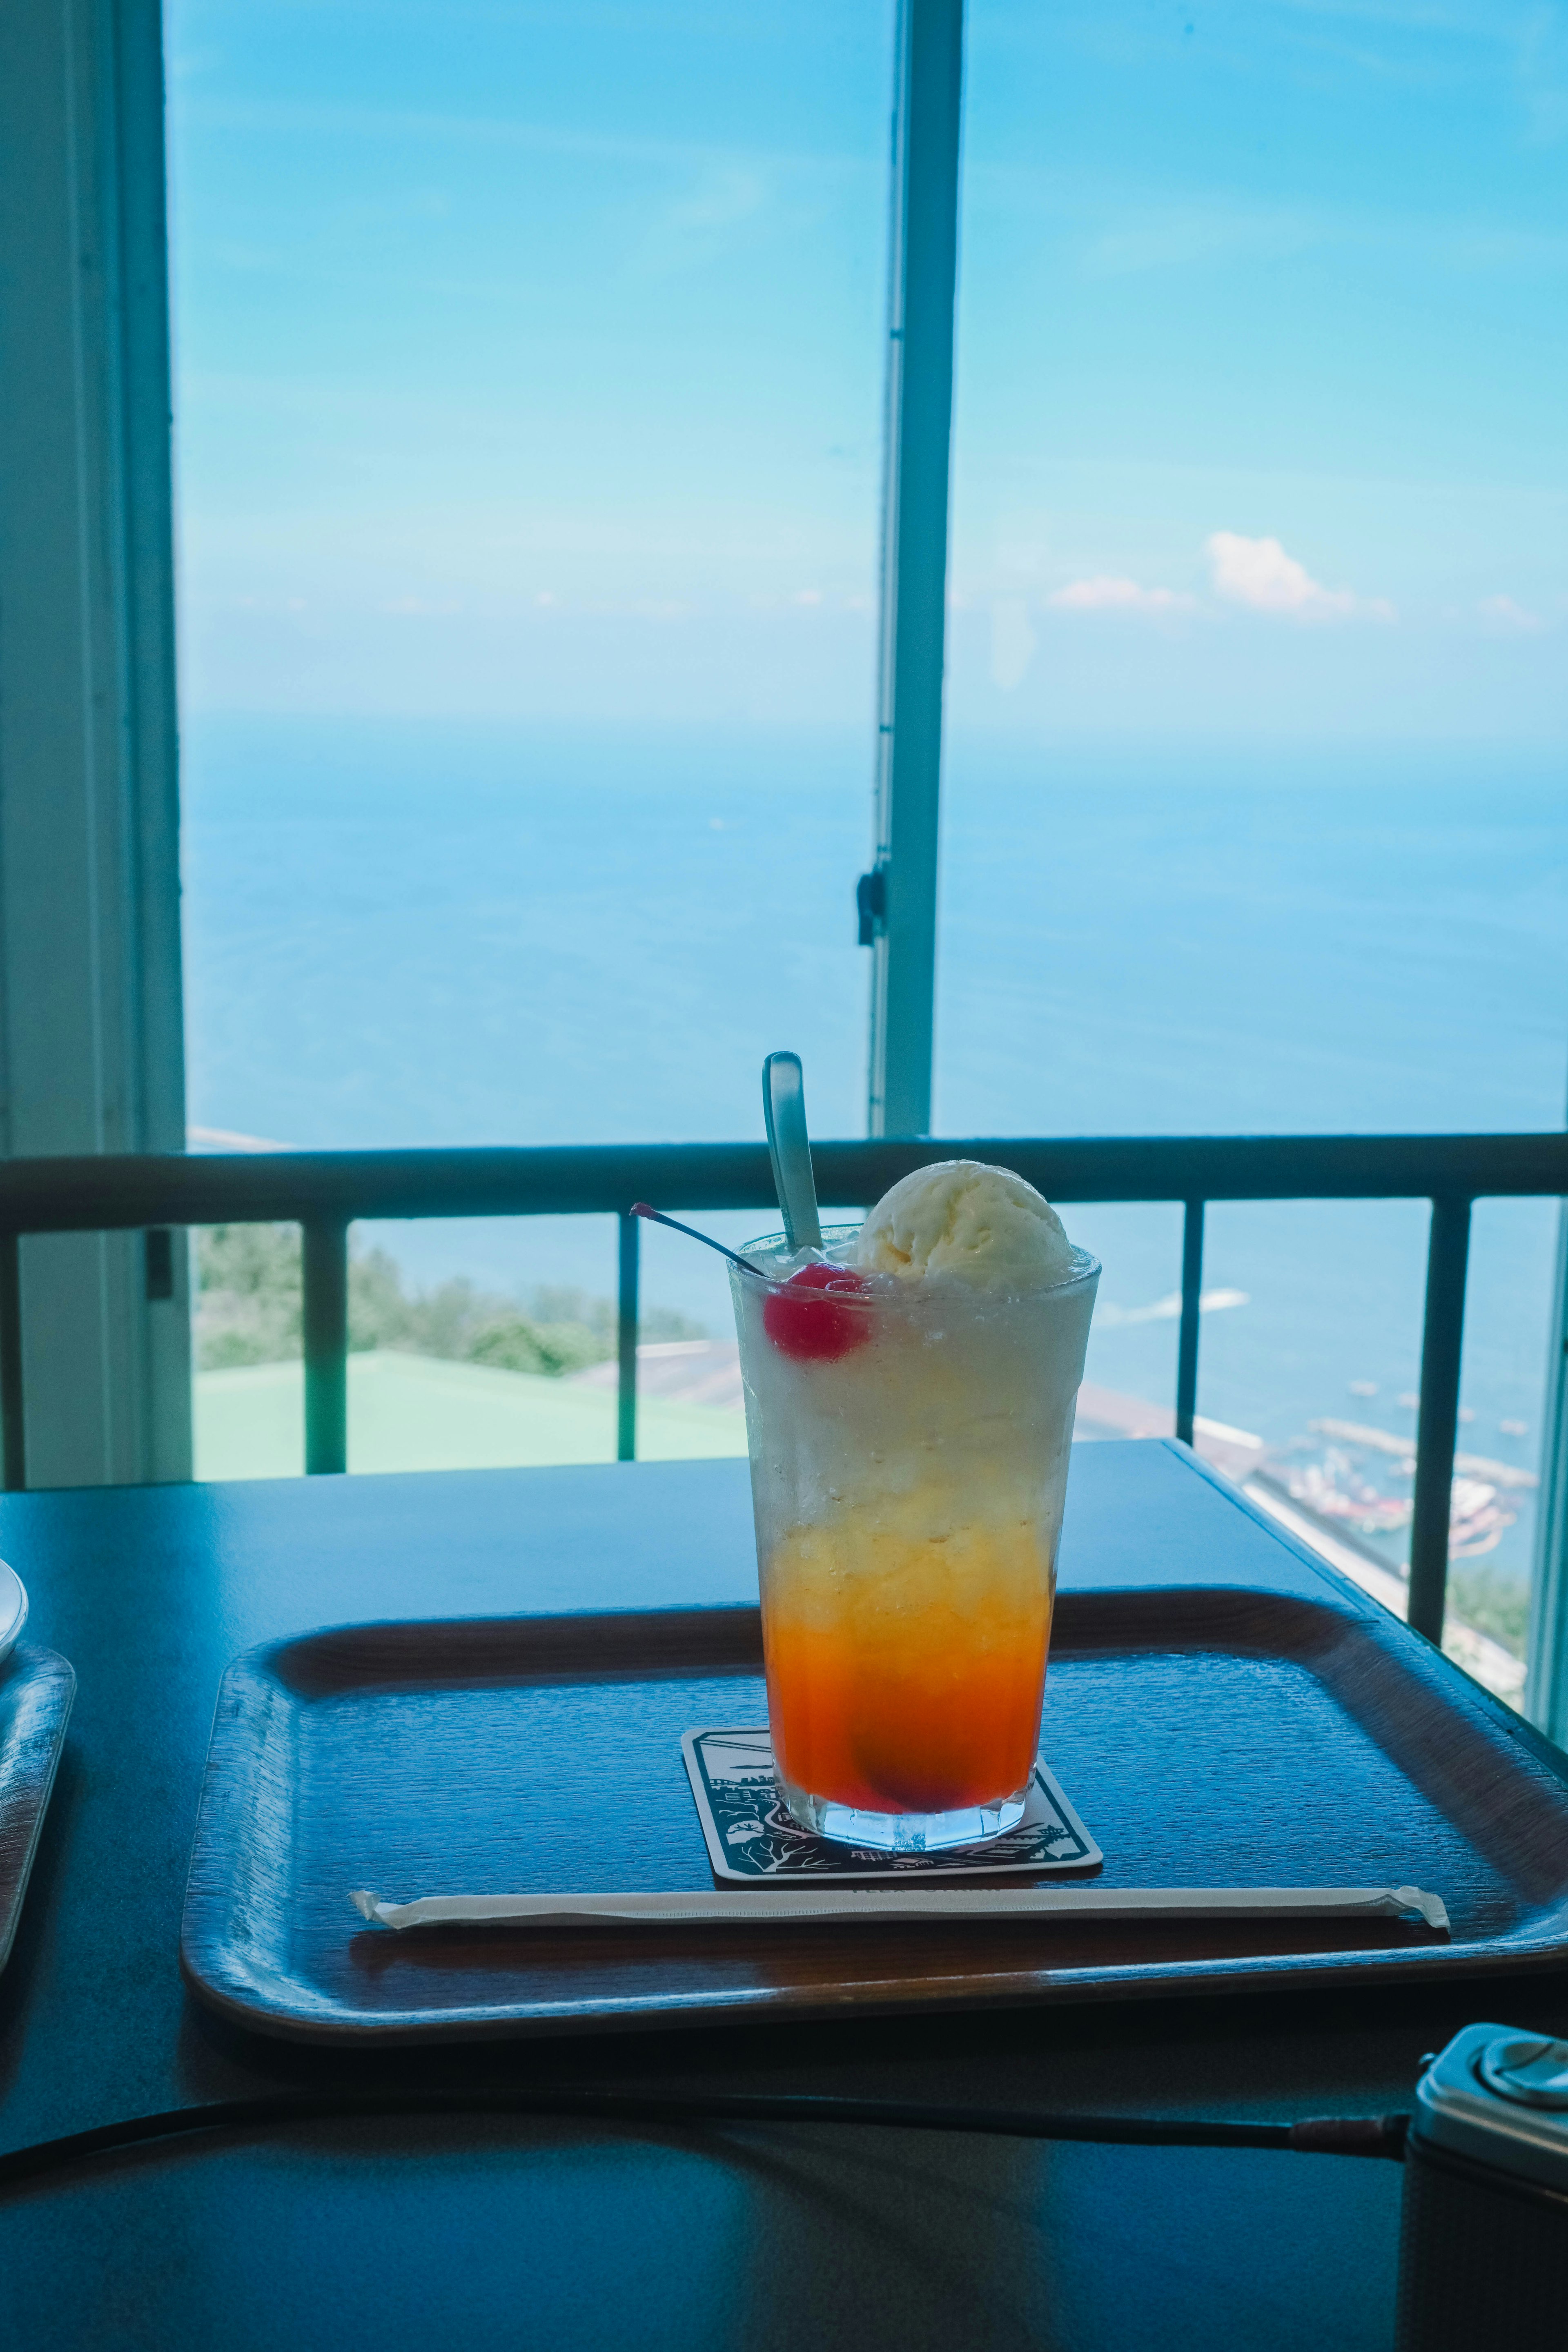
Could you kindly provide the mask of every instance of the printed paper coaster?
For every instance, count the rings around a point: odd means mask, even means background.
[[[797,1877],[860,1881],[886,1875],[933,1876],[1079,1873],[1099,1867],[1104,1856],[1047,1768],[1037,1759],[1023,1819],[1013,1830],[979,1845],[949,1848],[934,1854],[900,1853],[843,1844],[803,1830],[791,1819],[777,1793],[770,1732],[751,1727],[697,1729],[683,1736],[682,1753],[713,1871],[721,1880],[752,1883]]]

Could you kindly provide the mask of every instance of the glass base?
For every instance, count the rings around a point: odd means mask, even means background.
[[[780,1783],[786,1806],[797,1822],[822,1836],[845,1844],[895,1853],[928,1853],[980,1843],[1005,1833],[1018,1824],[1025,1811],[1027,1789],[992,1802],[938,1813],[894,1813],[858,1809]]]

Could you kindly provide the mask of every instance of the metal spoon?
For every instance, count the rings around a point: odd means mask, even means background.
[[[629,1215],[664,1225],[699,1242],[723,1255],[742,1271],[764,1280],[768,1278],[753,1262],[697,1229],[673,1218],[645,1202],[634,1202],[628,1212]]]
[[[823,1249],[822,1235],[805,1110],[802,1064],[795,1053],[782,1052],[770,1055],[764,1062],[763,1078],[764,1115],[773,1171],[790,1253]]]

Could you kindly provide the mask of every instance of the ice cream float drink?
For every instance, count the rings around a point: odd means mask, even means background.
[[[1100,1266],[1068,1239],[1045,1199],[1012,1172],[963,1160],[921,1169],[894,1186],[862,1226],[826,1230],[821,1251],[791,1252],[781,1237],[750,1245],[744,1255],[759,1273],[732,1272],[756,1518],[770,1726],[782,1793],[802,1824],[851,1843],[916,1852],[975,1842],[1003,1832],[1021,1817],[1037,1750],[1072,1424]]]

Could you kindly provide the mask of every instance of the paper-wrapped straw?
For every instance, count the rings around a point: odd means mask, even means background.
[[[1058,1920],[1400,1916],[1415,1913],[1435,1930],[1447,1933],[1449,1917],[1442,1898],[1412,1886],[1154,1888],[1059,1887],[1000,1890],[911,1889],[901,1885],[897,1891],[778,1888],[735,1894],[719,1892],[447,1895],[392,1904],[362,1888],[348,1897],[366,1921],[395,1930],[456,1923],[570,1928],[830,1922],[868,1924],[1024,1919]]]

